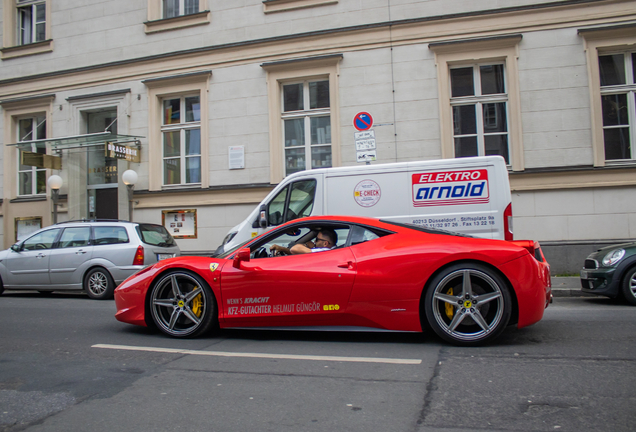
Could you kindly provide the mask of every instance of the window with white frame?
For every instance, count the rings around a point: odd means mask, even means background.
[[[282,84],[282,113],[285,175],[304,170],[331,167],[332,163],[330,102],[329,81],[325,79],[286,83]]]
[[[46,5],[44,1],[38,1],[18,0],[17,5],[17,15],[18,45],[23,45],[43,41],[46,39]]]
[[[599,55],[599,65],[601,96],[605,161],[634,160],[635,155],[631,144],[634,140],[636,113],[636,53],[622,53]]]
[[[163,18],[171,18],[179,16],[194,14],[199,12],[199,0],[162,0],[162,4]]]
[[[18,156],[18,195],[22,196],[42,194],[46,194],[46,169],[22,164],[22,152],[31,152],[35,153],[46,154],[46,148],[44,144],[37,145],[33,143],[32,144],[19,147]],[[34,117],[22,118],[18,120],[18,142],[46,139],[46,122],[44,116],[36,116]]]
[[[190,95],[188,96],[166,98],[162,100],[163,113],[161,130],[163,147],[163,185],[184,185],[201,183],[201,122],[200,95]]]
[[[450,68],[451,94],[450,101],[452,110],[455,157],[462,157],[492,155],[501,155],[510,165],[509,150],[509,133],[507,109],[508,101],[505,79],[505,64],[478,64],[469,66],[459,66]]]

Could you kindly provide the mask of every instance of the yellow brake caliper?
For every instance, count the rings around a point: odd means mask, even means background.
[[[202,294],[202,292],[192,299],[192,311],[197,317],[201,317],[203,307]],[[198,287],[194,287],[194,290],[198,289]]]
[[[446,314],[449,319],[452,319],[454,315],[455,307],[453,304],[448,303],[444,303],[445,311]],[[446,294],[453,296],[453,289],[452,286]]]

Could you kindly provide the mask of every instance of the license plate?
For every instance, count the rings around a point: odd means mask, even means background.
[[[176,255],[172,254],[157,254],[157,259],[158,261],[166,259],[172,258]]]

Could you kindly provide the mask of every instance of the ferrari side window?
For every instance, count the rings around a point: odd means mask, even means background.
[[[351,246],[362,243],[379,238],[386,233],[378,233],[357,225],[353,227],[351,237]]]
[[[275,256],[271,250],[272,245],[280,245],[289,248],[298,241],[304,237],[310,232],[310,228],[299,228],[297,229],[283,232],[273,237],[266,239],[265,242],[252,246],[252,258],[266,258]]]

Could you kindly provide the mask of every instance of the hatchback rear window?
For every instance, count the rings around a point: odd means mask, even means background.
[[[127,243],[129,242],[128,234],[125,227],[117,226],[107,226],[103,227],[94,227],[94,244],[97,245]]]
[[[140,224],[137,228],[141,238],[142,242],[150,245],[164,247],[174,246],[176,245],[175,241],[171,235],[164,227],[160,225]]]

